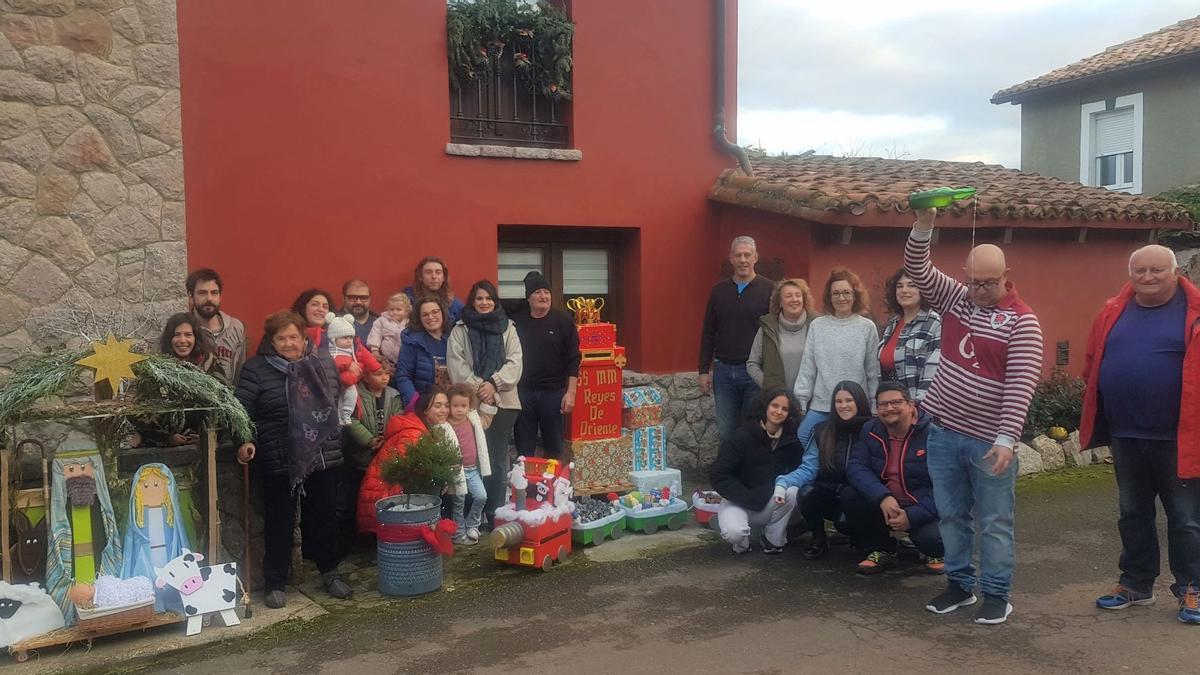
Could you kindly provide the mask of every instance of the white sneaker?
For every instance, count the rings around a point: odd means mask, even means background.
[[[476,527],[471,527],[466,530],[466,537],[474,542],[478,542],[480,538],[480,530]]]

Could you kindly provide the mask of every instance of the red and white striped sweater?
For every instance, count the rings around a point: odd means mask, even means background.
[[[905,250],[905,270],[927,300],[942,315],[941,362],[933,383],[922,405],[945,428],[988,443],[1013,448],[1019,439],[1033,394],[1040,377],[1043,352],[1043,337],[1037,317],[1019,297],[1011,282],[1006,284],[1007,292],[994,307],[982,308],[971,301],[967,287],[938,270],[930,261],[930,240],[932,232],[914,228],[908,239]]]

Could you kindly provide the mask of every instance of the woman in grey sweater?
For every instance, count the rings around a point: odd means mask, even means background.
[[[798,436],[807,449],[816,426],[827,419],[833,391],[839,381],[848,380],[861,384],[871,400],[880,380],[878,353],[879,334],[875,323],[866,315],[869,311],[869,296],[859,277],[846,268],[834,268],[827,279],[824,289],[823,301],[826,308],[831,308],[831,314],[815,318],[809,326],[799,373],[796,379],[794,390],[799,407],[807,412],[798,430]]]
[[[753,341],[746,366],[749,375],[762,390],[784,388],[788,391],[794,391],[795,382],[799,372],[809,326],[816,315],[809,286],[805,279],[783,279],[777,283],[770,300],[770,312],[759,319],[759,329]]]

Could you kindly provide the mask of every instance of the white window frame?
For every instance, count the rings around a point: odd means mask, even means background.
[[[1099,180],[1094,149],[1095,145],[1095,120],[1097,115],[1109,112],[1104,100],[1081,105],[1080,161],[1079,166],[1080,176],[1079,180],[1083,185],[1096,186]],[[1133,112],[1133,174],[1132,183],[1109,187],[1110,190],[1138,194],[1142,194],[1143,124],[1144,115],[1143,94],[1139,92],[1116,98],[1113,110],[1132,108]]]

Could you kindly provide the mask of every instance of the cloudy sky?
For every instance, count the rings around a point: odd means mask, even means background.
[[[988,102],[994,92],[1093,54],[1113,45],[1200,14],[1199,0],[740,0],[738,144],[759,145],[772,152],[814,150],[820,154],[982,161],[1020,168],[1020,107]]]

